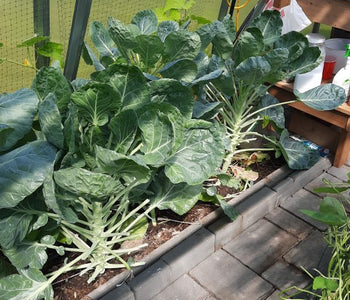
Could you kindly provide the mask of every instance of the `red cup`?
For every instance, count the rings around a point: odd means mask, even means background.
[[[326,55],[324,65],[322,78],[323,80],[327,80],[331,79],[336,63],[336,57],[332,56],[330,56]]]

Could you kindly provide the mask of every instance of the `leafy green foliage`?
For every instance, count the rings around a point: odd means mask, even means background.
[[[318,221],[328,225],[328,229],[324,234],[324,238],[332,252],[332,254],[328,263],[327,274],[325,275],[318,271],[319,275],[314,277],[306,271],[313,279],[313,284],[305,288],[291,287],[286,289],[280,293],[280,299],[291,299],[286,294],[290,294],[293,289],[293,296],[303,293],[304,297],[307,295],[323,300],[330,300],[347,299],[350,294],[350,276],[349,271],[350,265],[348,257],[350,246],[350,218],[344,208],[344,204],[349,205],[349,197],[342,192],[350,188],[350,181],[338,183],[332,182],[324,178],[324,186],[317,188],[319,192],[334,194],[334,197],[325,196],[322,200],[318,211],[302,210],[302,213]],[[350,178],[350,172],[347,177]]]
[[[22,89],[13,93],[0,96],[0,105],[2,108],[0,112],[1,125],[3,126],[1,131],[0,153],[9,149],[13,146],[31,130],[34,118],[39,100],[33,91],[28,89]]]
[[[206,86],[206,95],[211,101],[210,105],[220,102],[224,107],[219,113],[218,118],[224,121],[227,128],[227,135],[230,140],[228,147],[223,170],[227,171],[235,154],[244,150],[239,149],[242,144],[248,144],[260,138],[267,142],[261,147],[246,148],[251,151],[260,150],[275,151],[276,156],[283,155],[290,168],[297,169],[306,169],[313,165],[318,159],[319,155],[316,151],[311,151],[296,141],[290,139],[284,124],[284,112],[281,103],[271,95],[268,94],[269,86],[283,79],[292,78],[295,74],[307,72],[318,66],[321,60],[319,48],[315,47],[309,47],[307,39],[300,33],[292,32],[281,35],[282,21],[278,11],[265,11],[255,19],[251,23],[241,34],[235,42],[230,54],[224,55],[218,51],[216,57],[210,62],[215,63],[214,68],[222,69],[222,75]],[[295,92],[297,99],[294,101],[301,101],[305,104],[317,110],[329,110],[339,106],[345,101],[346,97],[335,85],[330,84],[317,87],[304,93]],[[266,128],[269,124],[274,129],[268,137],[265,132],[258,132],[257,127]],[[200,31],[204,41],[211,34],[205,30]],[[208,104],[203,103],[200,107],[204,111]],[[212,43],[214,50],[216,46],[215,38]]]
[[[204,66],[206,69],[210,59],[207,56],[206,67],[199,63],[204,61],[197,61],[196,58],[204,54],[203,51],[215,40],[215,51],[219,52],[227,56],[232,51],[232,41],[233,37],[231,36],[232,22],[227,18],[222,22],[216,21],[212,24],[207,24],[206,29],[199,29],[193,33],[180,27],[179,23],[169,20],[163,21],[158,24],[158,19],[154,12],[150,10],[144,10],[137,13],[128,26],[117,19],[109,18],[106,29],[100,22],[93,22],[90,28],[90,37],[96,49],[99,53],[99,61],[95,56],[88,45],[86,45],[83,57],[88,64],[94,64],[97,71],[112,65],[117,62],[126,62],[131,65],[136,66],[146,74],[147,78],[153,80],[164,77],[168,78],[172,78],[189,85],[203,81],[200,76],[207,74],[200,74]],[[211,77],[204,80],[209,80],[220,76],[221,72],[214,73],[212,69]],[[176,6],[181,5],[177,2]]]
[[[318,212],[307,210],[302,210],[303,213],[314,219],[331,226],[339,226],[344,225],[347,221],[347,215],[343,206],[336,198],[329,197],[325,197],[320,204],[320,208]]]
[[[181,25],[185,25],[189,22],[196,22],[197,25],[203,24],[210,23],[210,21],[203,17],[191,14],[190,10],[196,2],[193,0],[167,0],[164,7],[158,7],[154,9],[157,19],[161,22],[169,20],[178,22]]]

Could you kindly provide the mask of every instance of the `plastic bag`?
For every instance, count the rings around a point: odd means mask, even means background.
[[[282,30],[282,34],[284,34],[291,31],[301,31],[312,23],[308,18],[302,9],[299,5],[296,0],[291,0],[291,1],[290,5],[284,7],[280,10],[282,18],[283,24]]]

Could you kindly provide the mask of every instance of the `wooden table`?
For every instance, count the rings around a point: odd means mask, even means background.
[[[296,109],[299,114],[293,113],[289,129],[316,143],[333,149],[335,153],[334,166],[338,167],[342,166],[349,157],[350,147],[350,106],[346,103],[331,111],[318,111],[307,106],[300,102],[290,104],[290,106]],[[350,1],[346,0],[296,0],[311,21],[317,23],[326,24],[339,29],[350,31]],[[296,100],[293,91],[293,85],[288,83],[280,82],[270,89],[271,94],[281,101]],[[274,7],[281,8],[290,4],[290,0],[275,0]],[[308,121],[306,116],[312,116],[313,118]],[[306,120],[304,124],[300,121]],[[330,124],[330,126],[325,126],[325,124]]]
[[[309,130],[305,127],[305,123],[299,121],[301,117],[295,114],[292,116],[291,125],[289,129],[294,132],[301,135],[310,140],[325,147],[328,147],[335,151],[335,156],[333,164],[336,167],[340,167],[345,163],[349,156],[350,150],[350,107],[346,102],[334,110],[326,111],[319,111],[307,106],[301,102],[296,102],[289,104],[289,105],[299,111],[303,112],[338,128],[338,130],[328,128],[321,123],[315,126],[321,130]],[[296,98],[293,93],[293,84],[283,82],[279,82],[270,88],[269,92],[280,101],[286,101],[295,100]],[[311,127],[314,121],[308,122],[306,119],[306,124]]]

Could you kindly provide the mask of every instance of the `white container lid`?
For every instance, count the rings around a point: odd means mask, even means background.
[[[318,33],[310,33],[306,35],[307,38],[310,44],[318,45],[321,44],[325,43],[326,38],[322,35]]]

